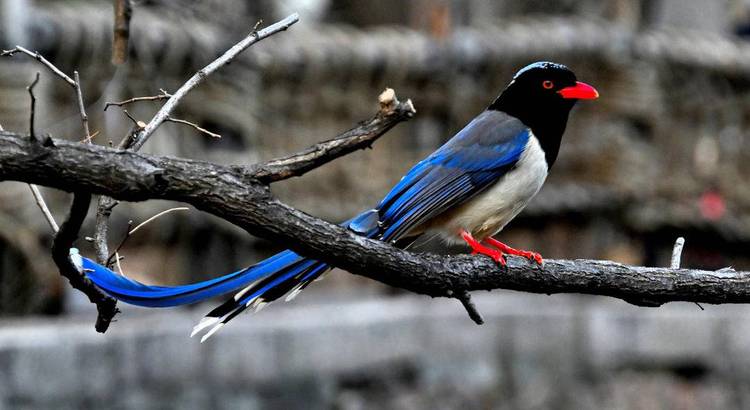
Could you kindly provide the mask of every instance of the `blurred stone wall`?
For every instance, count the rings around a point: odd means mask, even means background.
[[[475,300],[487,322],[476,327],[456,301],[415,296],[330,302],[301,295],[301,303],[275,306],[259,314],[240,317],[204,344],[188,337],[188,330],[204,309],[171,311],[138,316],[143,310],[129,308],[104,337],[93,332],[92,313],[62,320],[0,321],[0,409],[83,409],[87,408],[150,409],[422,409],[655,409],[674,408],[689,410],[746,408],[750,405],[749,328],[742,319],[750,314],[747,306],[708,307],[705,312],[690,304],[671,304],[658,309],[644,309],[611,300],[565,296],[550,297],[498,291],[476,295]]]

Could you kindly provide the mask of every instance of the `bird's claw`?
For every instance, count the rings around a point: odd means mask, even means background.
[[[472,254],[477,254],[484,255],[489,257],[496,263],[500,266],[507,269],[507,261],[505,256],[502,252],[498,250],[491,249],[485,252],[477,251],[472,252]]]
[[[491,248],[483,245],[479,242],[474,239],[469,233],[464,231],[461,234],[463,238],[472,249],[472,255],[477,254],[488,256],[500,266],[507,269],[507,261],[505,256],[502,250],[498,249]]]
[[[543,266],[543,259],[541,255],[539,253],[530,251],[518,251],[518,256],[521,256],[527,258],[530,262],[534,262],[535,263],[539,266]]]
[[[488,256],[500,265],[507,268],[507,262],[505,254],[523,257],[534,263],[539,267],[543,267],[543,258],[539,253],[530,251],[519,250],[511,247],[491,237],[486,239],[486,245],[474,239],[470,233],[462,230],[461,237],[472,247],[472,254],[482,254]]]

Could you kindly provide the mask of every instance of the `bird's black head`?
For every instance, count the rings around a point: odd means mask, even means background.
[[[487,109],[502,111],[519,119],[530,128],[539,140],[547,158],[548,167],[552,165],[557,156],[562,136],[566,126],[569,112],[579,99],[593,99],[598,98],[598,92],[590,85],[577,81],[575,74],[564,65],[550,62],[538,62],[529,65],[520,70],[499,97],[490,105]]]

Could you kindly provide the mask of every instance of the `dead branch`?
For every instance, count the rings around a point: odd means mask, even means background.
[[[119,252],[124,245],[127,241],[129,239],[133,221],[129,219],[126,230],[124,235],[120,242],[115,249],[109,256],[106,261],[106,263],[101,264],[110,269],[115,262],[119,262],[120,259]],[[120,272],[122,273],[122,269],[118,266]]]
[[[286,30],[299,20],[299,15],[295,13],[282,20],[261,30],[257,30],[257,25],[249,35],[229,49],[221,56],[196,73],[177,90],[173,94],[162,107],[154,116],[144,129],[136,134],[132,145],[132,149],[137,150],[143,145],[160,125],[168,118],[179,103],[191,90],[203,82],[205,78],[217,70],[230,62],[242,52],[252,45],[279,32]]]
[[[84,142],[90,142],[93,137],[91,134],[89,129],[88,118],[85,108],[82,92],[80,79],[78,71],[74,71],[74,80],[75,84],[74,89],[75,89],[78,106],[83,128],[85,133]]]
[[[686,240],[682,237],[678,237],[674,245],[671,258],[670,268],[675,269],[680,269],[682,251]]]
[[[58,77],[64,81],[73,88],[80,114],[85,134],[85,141],[89,141],[91,137],[88,124],[88,117],[86,113],[83,99],[79,76],[77,71],[74,71],[74,79],[67,75],[46,59],[38,52],[33,52],[21,46],[17,46],[10,50],[5,50],[0,53],[0,56],[7,56],[11,57],[18,52],[32,57]],[[33,116],[32,118],[32,136],[33,138]],[[39,74],[37,72],[37,82]]]
[[[466,290],[460,290],[455,297],[460,301],[467,312],[470,318],[478,325],[484,324],[484,320],[473,302],[470,293]]]
[[[132,13],[132,6],[130,0],[115,0],[114,8],[115,12],[112,57],[112,63],[116,65],[122,64],[127,60],[128,52],[128,47],[130,32],[130,24]]]
[[[70,212],[54,239],[52,250],[52,258],[63,276],[67,278],[72,287],[86,294],[90,301],[97,306],[98,314],[95,326],[96,332],[105,333],[114,316],[119,312],[116,306],[116,300],[103,293],[84,275],[80,273],[71,260],[70,255],[70,250],[73,246],[87,213],[91,199],[91,194],[85,193],[75,193]]]
[[[117,106],[121,107],[127,105],[137,102],[144,101],[160,101],[164,100],[169,99],[172,95],[163,90],[160,90],[161,94],[155,95],[154,96],[136,97],[121,101],[117,102],[105,102],[104,112],[111,106]]]
[[[108,241],[109,219],[114,208],[119,202],[107,196],[99,196],[97,204],[97,209],[95,223],[94,239],[93,243],[96,254],[96,259],[99,264],[107,266],[106,265],[109,256]]]
[[[32,194],[37,204],[46,220],[55,234],[59,231],[59,228],[43,198],[37,186],[33,184],[28,184],[32,192]]]
[[[158,213],[136,226],[137,227],[132,228],[132,220],[128,222],[128,226],[122,240],[115,250],[108,258],[104,266],[110,268],[114,257],[118,261],[121,259],[118,254],[121,249],[132,235],[144,226],[157,219],[160,217],[172,212],[179,211],[186,211],[190,209],[186,207],[174,207]]]
[[[67,278],[73,287],[85,293],[91,302],[96,304],[99,313],[95,327],[98,332],[105,333],[112,319],[117,312],[116,300],[104,294],[76,269],[70,258],[69,251],[78,235],[79,231],[87,212],[91,198],[91,193],[75,193],[69,216],[59,229],[37,187],[33,184],[29,184],[33,195],[39,207],[55,234],[52,251],[53,259],[59,270],[61,275]],[[0,56],[11,56],[18,52],[28,55],[34,58],[73,88],[85,134],[84,141],[90,145],[91,136],[84,104],[80,79],[78,72],[74,70],[74,79],[72,79],[37,52],[33,53],[18,45],[15,49],[1,52]],[[41,145],[35,133],[35,116],[36,100],[33,90],[40,78],[41,73],[37,72],[34,80],[28,88],[31,100],[30,118],[29,123],[30,131],[29,136],[32,143],[48,148],[53,147],[52,139],[47,137]]]
[[[360,149],[369,147],[381,136],[398,123],[412,118],[416,113],[410,99],[400,103],[393,90],[388,87],[379,97],[380,108],[373,118],[341,134],[333,139],[319,143],[301,152],[285,157],[274,159],[264,163],[253,166],[252,173],[258,180],[264,183],[270,183],[301,175],[339,157]]]
[[[502,288],[537,293],[581,293],[610,296],[632,301],[647,300],[656,302],[685,301],[712,303],[750,303],[750,272],[715,271],[627,266],[607,261],[577,260],[547,260],[542,269],[519,258],[509,258],[507,270],[499,269],[489,259],[467,255],[447,256],[411,253],[380,242],[360,237],[343,228],[307,215],[274,199],[263,185],[246,169],[192,160],[146,155],[132,151],[125,152],[103,147],[55,140],[54,145],[40,148],[20,135],[0,131],[0,180],[13,180],[40,184],[68,191],[83,191],[112,196],[120,200],[135,201],[162,199],[184,202],[236,224],[250,233],[287,245],[296,252],[333,264],[354,273],[418,293],[434,296],[454,297],[460,291],[485,290]],[[203,195],[210,190],[213,195]]]
[[[189,126],[193,128],[199,132],[207,135],[213,138],[221,138],[221,135],[212,132],[201,127],[196,124],[189,121],[170,117],[171,116],[167,116],[164,122],[170,122]]]
[[[38,142],[38,140],[35,131],[35,117],[36,99],[33,91],[35,86],[38,84],[40,78],[40,74],[41,73],[37,72],[34,79],[31,84],[26,88],[30,96],[30,106],[29,129],[29,136],[32,141]]]
[[[280,21],[258,32],[259,21],[249,35],[228,50],[221,56],[196,73],[172,95],[161,89],[160,91],[169,97],[166,102],[147,125],[134,119],[125,110],[125,114],[137,125],[119,144],[119,149],[139,150],[152,134],[163,122],[168,120],[172,112],[183,98],[194,88],[204,81],[206,77],[230,62],[238,55],[252,45],[274,34],[284,31],[299,20],[299,16],[295,13]],[[107,237],[109,218],[117,203],[107,196],[100,196],[98,200],[94,245],[99,263],[105,263],[108,259],[108,253]],[[109,103],[105,106],[105,110],[110,105],[123,105],[138,101],[162,99],[160,95],[153,98],[145,97],[138,97],[118,103]],[[201,128],[195,125],[196,128],[212,135],[217,135]]]
[[[74,80],[59,69],[46,59],[38,52],[33,52],[21,46],[16,46],[15,48],[8,50],[4,50],[0,52],[0,56],[12,56],[18,53],[21,53],[35,59],[44,66],[48,69],[54,74],[62,79],[69,85],[74,88],[77,86]]]

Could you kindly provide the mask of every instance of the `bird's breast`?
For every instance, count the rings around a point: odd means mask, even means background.
[[[531,134],[523,153],[514,167],[486,190],[437,220],[433,227],[444,233],[449,241],[460,241],[460,237],[456,234],[462,229],[468,230],[475,238],[480,240],[497,233],[520,212],[537,193],[541,188],[548,174],[548,167],[545,159],[545,155],[536,137]]]

